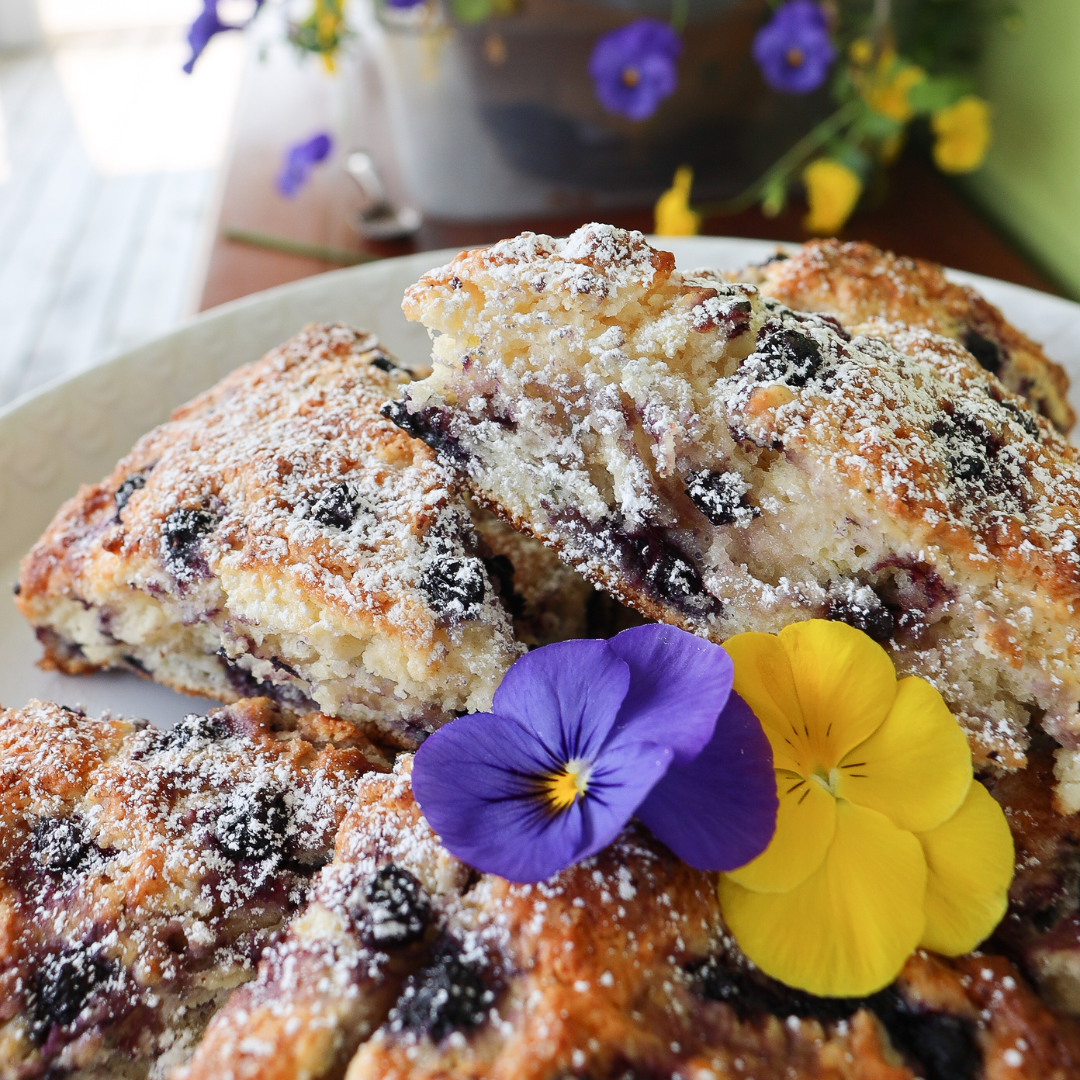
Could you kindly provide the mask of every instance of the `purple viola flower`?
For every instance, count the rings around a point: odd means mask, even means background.
[[[461,717],[432,734],[414,755],[412,786],[421,809],[447,849],[474,868],[520,882],[540,881],[608,846],[635,813],[679,858],[702,870],[731,870],[748,862],[766,848],[775,828],[777,797],[771,749],[756,717],[732,691],[733,664],[722,648],[669,625],[648,625],[628,630],[609,640],[577,640],[555,644],[530,652],[511,667],[494,697],[493,711]]]
[[[677,84],[677,60],[682,48],[681,39],[669,24],[653,18],[641,18],[602,36],[595,44],[588,66],[598,100],[609,111],[636,121],[645,120],[654,113],[662,101],[673,93]]]
[[[275,184],[279,192],[287,198],[293,198],[307,182],[315,165],[326,159],[332,150],[333,142],[331,135],[325,132],[319,132],[313,136],[288,148],[285,153],[281,167],[275,179]]]
[[[218,13],[219,0],[203,0],[203,9],[190,26],[186,39],[192,51],[191,57],[183,66],[183,70],[189,74],[192,73],[194,65],[213,37],[218,33],[235,30],[242,30],[258,11],[264,0],[255,0],[255,10],[247,22],[240,24],[227,24],[220,19]]]
[[[754,39],[752,54],[765,80],[774,89],[786,93],[807,94],[822,85],[836,56],[829,32],[826,14],[820,4],[812,0],[790,0],[778,8],[769,22],[759,30]]]
[[[407,9],[415,7],[426,1],[424,0],[386,0],[387,6],[398,9]]]

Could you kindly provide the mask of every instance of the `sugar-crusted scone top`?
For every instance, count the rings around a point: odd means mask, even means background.
[[[358,778],[384,760],[352,725],[317,715],[290,721],[264,699],[239,703],[204,716],[189,716],[168,732],[114,718],[92,719],[65,707],[33,701],[24,709],[0,712],[0,1076],[44,1075],[51,1063],[105,1066],[114,1051],[127,1062],[167,1051],[185,1035],[196,1035],[224,994],[253,975],[258,954],[285,919],[303,903],[311,877],[331,856],[338,827],[352,804]],[[133,1016],[141,1017],[126,1034],[116,1029]]]
[[[405,296],[404,311],[436,332],[433,375],[407,388],[398,422],[438,448],[504,516],[560,549],[566,559],[649,614],[720,639],[745,629],[774,631],[793,619],[820,616],[845,619],[888,642],[901,668],[932,680],[971,730],[978,756],[989,763],[1022,765],[1028,712],[1045,709],[1044,723],[1068,748],[1080,744],[1080,650],[1072,616],[1080,595],[1080,468],[1076,453],[1057,432],[953,341],[916,329],[890,328],[888,338],[849,337],[834,320],[790,311],[749,286],[678,272],[671,255],[651,249],[640,234],[590,224],[564,241],[529,234],[460,257],[421,279]],[[1071,755],[1059,757],[1062,794],[1070,781]]]
[[[1007,321],[1001,312],[970,287],[950,282],[940,266],[922,260],[900,257],[865,243],[826,239],[811,241],[763,264],[724,274],[725,279],[755,283],[763,293],[795,309],[833,314],[846,328],[876,335],[880,319],[915,326],[955,339],[965,346],[986,369],[997,375],[1008,388],[1026,398],[1034,408],[1067,433],[1076,419],[1068,400],[1068,377],[1062,368],[1047,357],[1040,346]]]
[[[409,755],[399,755],[392,776],[367,776],[357,785],[358,801],[340,828],[334,862],[321,872],[308,907],[262,960],[257,978],[238,991],[215,1017],[191,1062],[169,1080],[294,1079],[399,1080],[562,1080],[568,1076],[757,1077],[767,1080],[854,1077],[957,1079],[998,1075],[1022,1044],[1027,1077],[1063,1076],[1080,1058],[1080,1029],[1045,1009],[1005,957],[977,954],[950,961],[919,951],[891,987],[866,999],[814,997],[769,979],[743,957],[723,924],[713,876],[688,867],[634,822],[604,851],[540,883],[524,886],[472,870],[441,847],[411,794]]]
[[[428,449],[378,414],[409,374],[395,366],[370,335],[341,326],[312,327],[257,363],[240,369],[142,439],[108,478],[69,501],[23,565],[18,602],[31,621],[73,639],[90,665],[125,663],[131,655],[139,668],[183,689],[224,697],[265,692],[304,710],[316,702],[325,712],[386,729],[406,744],[415,725],[429,726],[461,709],[485,708],[509,663],[522,651],[487,571],[458,483]]]

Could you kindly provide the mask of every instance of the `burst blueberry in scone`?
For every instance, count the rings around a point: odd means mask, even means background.
[[[1057,739],[1057,795],[1062,811],[1080,808],[1080,646],[1074,612],[1080,600],[1080,459],[1064,438],[953,341],[916,328],[894,328],[889,339],[849,337],[830,318],[793,312],[751,287],[681,274],[670,254],[651,249],[640,234],[590,224],[563,241],[530,234],[461,256],[424,277],[405,294],[405,313],[435,332],[433,373],[385,410],[400,426],[427,441],[503,519],[557,549],[566,562],[643,613],[720,641],[745,629],[775,632],[791,621],[820,616],[845,621],[886,642],[901,673],[922,675],[939,690],[970,735],[977,762],[990,767],[1021,767],[1033,716]]]
[[[213,1021],[191,1062],[171,1080],[331,1078],[369,1080],[468,1077],[477,1080],[555,1080],[566,1077],[753,1077],[765,1080],[874,1077],[878,1080],[977,1080],[1004,1075],[1059,1080],[1080,1067],[1080,1032],[1074,1022],[1049,1013],[1005,958],[978,954],[950,962],[918,952],[894,985],[867,999],[822,999],[788,989],[756,972],[738,953],[721,920],[713,877],[682,864],[638,826],[632,824],[610,848],[538,885],[516,885],[471,871],[441,848],[411,797],[409,757],[401,757],[391,777],[364,778],[357,803],[339,833],[334,863],[322,871],[311,904],[263,960],[257,978],[238,991]]]
[[[235,987],[252,977],[262,949],[306,899],[311,879],[332,855],[336,830],[352,803],[359,776],[386,765],[382,756],[353,725],[315,714],[291,721],[266,699],[243,701],[204,716],[189,716],[169,732],[119,719],[93,719],[65,707],[37,702],[0,712],[0,1076],[7,1080],[47,1077],[144,1077],[186,1057],[211,1014]]]
[[[407,378],[370,335],[338,325],[309,328],[258,362],[240,369],[143,438],[105,481],[84,488],[65,505],[22,565],[17,602],[46,648],[46,662],[72,674],[102,667],[128,668],[183,691],[226,701],[261,693],[300,713],[315,708],[362,725],[399,745],[414,745],[423,733],[460,711],[485,708],[504,671],[523,650],[511,623],[514,609],[526,644],[579,632],[588,588],[548,564],[543,573],[515,574],[510,530],[476,529],[457,482],[428,449],[378,414]],[[557,564],[557,559],[533,552],[532,562]]]
[[[866,243],[816,239],[758,266],[750,266],[723,276],[727,279],[754,283],[764,295],[772,297],[794,309],[832,315],[851,332],[864,332],[863,325],[878,320],[923,328],[959,341],[979,363],[1064,432],[1071,430],[1076,417],[1067,399],[1069,380],[1063,369],[1047,357],[1040,346],[1007,322],[1002,313],[972,288],[947,281],[941,267],[926,261],[896,256]]]

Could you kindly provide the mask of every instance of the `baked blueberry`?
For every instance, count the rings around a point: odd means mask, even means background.
[[[218,518],[207,510],[190,508],[178,508],[170,513],[161,527],[163,561],[179,577],[185,576],[192,570],[198,568],[202,560],[199,549],[202,538],[214,529]]]
[[[344,481],[332,486],[317,499],[310,512],[310,517],[324,527],[346,530],[353,524],[359,510],[360,502],[354,485]]]
[[[830,587],[826,615],[828,619],[845,623],[866,633],[876,641],[885,642],[891,638],[896,628],[896,620],[894,615],[871,586],[851,580],[834,584]]]
[[[116,969],[93,947],[76,946],[60,952],[45,956],[33,972],[26,996],[26,1006],[30,1036],[37,1045],[43,1044],[54,1026],[68,1026],[75,1020],[97,992],[109,979]]]
[[[197,741],[214,742],[228,737],[228,732],[225,726],[219,719],[209,715],[188,714],[162,735],[160,745],[164,749],[182,749]]]
[[[748,524],[759,512],[746,501],[746,495],[751,486],[738,472],[732,471],[701,470],[687,474],[686,494],[713,525]]]
[[[761,382],[781,381],[794,388],[805,387],[818,372],[823,362],[820,346],[811,337],[797,330],[782,327],[774,321],[770,321],[759,332],[756,351],[744,362],[745,369]]]
[[[32,844],[35,860],[46,870],[55,874],[79,870],[89,862],[96,847],[86,835],[84,826],[76,819],[68,817],[39,819],[33,827]]]
[[[456,557],[439,553],[429,558],[421,570],[419,585],[434,610],[441,615],[468,619],[478,614],[486,593],[486,584],[483,562],[477,557]]]
[[[426,1035],[438,1043],[452,1032],[469,1030],[482,1022],[495,996],[486,984],[480,971],[462,958],[460,945],[451,938],[444,938],[433,951],[430,963],[418,974],[411,976],[391,1015],[391,1027]]]
[[[960,341],[975,358],[984,369],[996,375],[1000,374],[1006,359],[1001,346],[997,343],[984,336],[974,329],[969,327],[960,335]]]
[[[214,832],[222,852],[233,860],[281,858],[289,826],[288,812],[282,793],[261,789],[253,791],[237,790],[230,795],[214,823]]]
[[[430,904],[422,886],[414,875],[392,863],[380,869],[368,887],[366,895],[371,940],[377,947],[390,947],[404,945],[422,937],[430,918]]]
[[[117,515],[119,516],[134,493],[144,487],[146,482],[146,475],[137,472],[124,480],[114,494],[114,499]]]

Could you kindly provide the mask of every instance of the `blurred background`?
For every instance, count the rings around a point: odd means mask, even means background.
[[[812,234],[833,234],[1080,298],[1080,4],[1073,0],[225,0],[0,0],[0,404],[167,330],[199,310],[328,269],[415,250],[485,243],[527,228],[562,234],[594,217],[637,228],[802,241]]]

